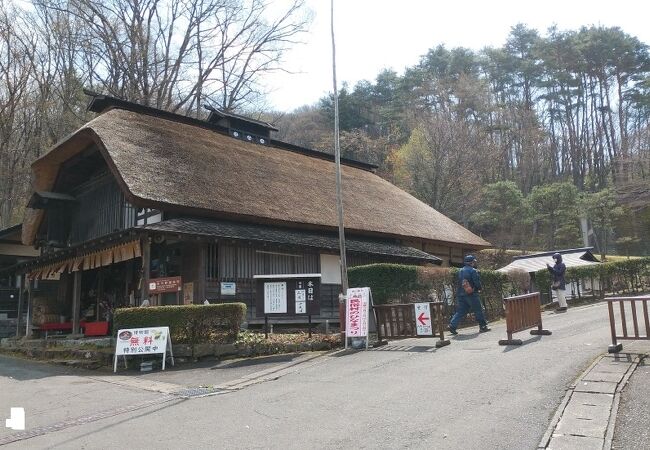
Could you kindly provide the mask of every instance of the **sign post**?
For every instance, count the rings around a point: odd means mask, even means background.
[[[118,357],[123,355],[126,368],[126,356],[130,356],[150,354],[163,354],[162,366],[162,370],[165,370],[166,354],[168,350],[171,357],[172,365],[174,364],[172,345],[168,327],[152,327],[147,328],[120,329],[117,334],[114,362],[114,374],[117,370],[117,365]]]
[[[348,338],[355,338],[366,337],[366,351],[369,346],[369,318],[370,306],[372,302],[371,290],[368,286],[363,288],[351,288],[347,290],[346,309],[345,349],[348,349]]]
[[[415,303],[414,306],[415,310],[416,328],[416,334],[419,336],[432,336],[433,334],[431,318],[430,305],[429,303]]]

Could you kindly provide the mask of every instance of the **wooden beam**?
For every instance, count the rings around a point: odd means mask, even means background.
[[[144,236],[141,240],[142,250],[142,263],[141,286],[141,293],[140,304],[146,299],[148,299],[148,292],[150,272],[151,246],[151,241],[148,236]]]
[[[16,337],[20,337],[22,334],[21,328],[22,324],[23,306],[24,298],[23,294],[24,286],[24,282],[25,274],[21,274],[19,277],[19,284],[18,303],[17,318],[17,322]]]
[[[28,339],[32,337],[32,328],[33,306],[33,290],[32,288],[33,284],[33,280],[28,279],[27,288],[28,288],[27,309],[26,328],[25,335]]]
[[[72,317],[72,334],[76,335],[80,333],[80,317],[81,283],[82,271],[78,271],[74,272],[73,285]]]

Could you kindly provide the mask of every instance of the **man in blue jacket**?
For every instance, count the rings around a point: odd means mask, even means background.
[[[475,318],[479,325],[479,332],[486,332],[491,330],[488,325],[483,312],[478,293],[481,289],[480,277],[478,272],[475,267],[477,263],[476,258],[472,255],[467,255],[464,259],[464,267],[458,272],[457,295],[457,309],[448,327],[451,334],[456,335],[459,322],[465,317],[470,310],[474,313]],[[467,293],[465,285],[470,287],[471,293]],[[463,280],[467,280],[465,284]]]

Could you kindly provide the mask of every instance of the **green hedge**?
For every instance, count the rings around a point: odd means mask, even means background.
[[[114,311],[113,328],[114,334],[118,329],[169,326],[172,343],[193,344],[212,341],[218,333],[226,333],[231,340],[236,339],[241,325],[246,315],[247,306],[243,303],[224,303],[224,304],[167,306],[120,308]]]
[[[353,267],[348,270],[348,279],[350,287],[371,287],[374,304],[397,303],[403,300],[408,293],[414,291],[418,291],[424,288],[418,281],[417,270],[417,266],[413,266],[394,264],[372,264],[368,265]]]

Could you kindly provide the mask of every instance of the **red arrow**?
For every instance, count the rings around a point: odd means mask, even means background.
[[[430,320],[428,316],[427,318],[423,312],[418,316],[417,320],[418,319],[422,325],[426,325],[426,321]]]

